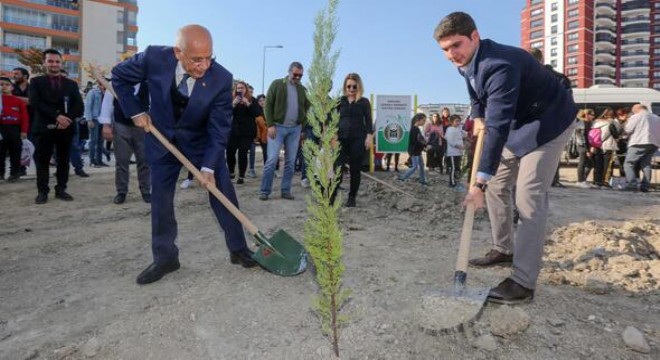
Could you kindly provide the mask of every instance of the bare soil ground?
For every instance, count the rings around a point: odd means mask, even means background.
[[[246,269],[230,264],[223,238],[209,208],[206,194],[197,187],[178,191],[176,201],[182,269],[149,286],[137,286],[135,276],[150,263],[150,207],[141,201],[134,178],[126,204],[114,206],[114,170],[90,168],[91,178],[72,177],[69,189],[76,201],[66,203],[52,198],[43,206],[35,206],[36,187],[32,179],[13,184],[0,182],[0,209],[4,209],[0,229],[0,359],[332,359],[330,342],[322,334],[311,304],[317,288],[311,271],[292,278],[278,277],[259,269]],[[660,250],[660,193],[624,193],[608,190],[585,190],[572,187],[573,168],[561,171],[568,188],[551,190],[551,209],[545,265],[533,303],[518,307],[530,325],[517,334],[504,336],[493,330],[502,306],[487,305],[480,319],[463,332],[436,336],[424,332],[414,315],[427,291],[450,288],[462,221],[458,195],[447,189],[446,175],[430,174],[430,188],[412,182],[401,185],[417,197],[414,201],[364,179],[357,208],[342,209],[346,270],[344,283],[353,293],[344,311],[351,319],[342,330],[341,359],[660,359],[660,295],[657,263]],[[260,179],[246,179],[246,185],[236,185],[242,210],[268,235],[281,227],[300,240],[306,215],[304,197],[309,191],[300,187],[298,174],[294,181],[295,202],[279,199],[279,179],[275,180],[274,198],[265,202],[257,200]],[[492,287],[509,274],[509,268],[469,269],[468,286],[476,288]],[[489,249],[489,223],[484,213],[476,221],[471,255],[481,255]],[[638,353],[625,345],[622,334],[627,325],[639,329],[650,346],[649,354]],[[375,173],[380,178],[398,186],[393,173]],[[492,332],[500,336],[483,339]]]

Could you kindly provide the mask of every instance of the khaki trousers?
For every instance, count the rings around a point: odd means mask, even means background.
[[[501,161],[496,174],[488,183],[486,198],[492,231],[493,249],[505,254],[513,254],[513,270],[512,279],[526,288],[534,289],[539,275],[546,236],[546,226],[548,214],[548,191],[552,183],[562,151],[574,129],[571,125],[565,132],[550,142],[519,158],[505,147],[503,151]],[[513,196],[521,218],[514,235],[513,220]]]

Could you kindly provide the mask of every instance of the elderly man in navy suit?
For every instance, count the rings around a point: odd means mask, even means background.
[[[189,25],[179,29],[175,47],[151,46],[115,67],[112,72],[112,82],[122,109],[126,116],[132,118],[135,124],[148,132],[150,127],[154,126],[195,164],[201,168],[203,186],[216,185],[237,206],[237,199],[228,172],[224,155],[231,126],[232,106],[232,74],[216,62],[212,54],[213,42],[208,29],[198,25]],[[145,154],[151,170],[152,203],[152,243],[153,263],[138,276],[137,284],[148,284],[159,280],[166,274],[179,269],[178,250],[175,241],[177,234],[177,224],[174,214],[174,193],[181,166],[177,159],[151,134],[147,134],[145,140]],[[247,246],[242,226],[216,198],[209,196],[212,208],[224,232],[232,263],[248,267],[256,266],[251,253]],[[140,100],[134,93],[134,85],[145,81],[149,83],[151,102],[150,113],[144,112]]]
[[[493,238],[493,248],[485,257],[469,261],[474,266],[489,266],[513,261],[513,274],[489,292],[489,302],[513,304],[532,300],[541,264],[548,212],[548,193],[562,149],[570,136],[577,110],[570,93],[561,84],[553,74],[524,50],[481,38],[472,19],[467,13],[455,12],[443,18],[435,30],[434,37],[448,59],[459,68],[460,74],[465,78],[472,105],[471,117],[475,119],[475,129],[486,127],[483,151],[474,188],[470,189],[464,203],[473,203],[477,209],[483,207],[486,197]],[[520,222],[514,235],[512,215],[512,188],[516,186],[516,202],[520,215]]]

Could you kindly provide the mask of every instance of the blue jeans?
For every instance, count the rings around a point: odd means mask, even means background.
[[[633,145],[628,147],[625,159],[624,166],[628,186],[632,187],[637,185],[637,173],[635,170],[637,165],[642,170],[643,176],[641,183],[641,189],[648,189],[652,170],[651,164],[653,156],[658,149],[658,147],[652,144],[646,144],[644,145]]]
[[[90,134],[89,147],[89,156],[91,164],[99,164],[102,162],[103,148],[103,140],[101,136],[102,128],[97,119],[93,119],[94,128],[89,129]]]
[[[313,141],[317,144],[319,144],[320,139],[319,139],[314,135],[312,127],[306,126],[304,130],[305,136],[305,141]],[[304,154],[301,154],[301,179],[307,179],[307,166],[306,161],[304,157]]]
[[[81,157],[81,153],[79,137],[79,123],[76,121],[73,122],[75,127],[72,141],[70,149],[70,161],[74,168],[76,173],[77,173],[83,170],[83,162]]]
[[[405,180],[409,178],[418,168],[419,170],[419,177],[418,181],[425,183],[425,171],[423,161],[421,155],[417,155],[419,156],[412,156],[411,159],[412,163],[412,167],[405,172],[400,178],[400,180]]]
[[[279,153],[280,149],[284,144],[285,156],[284,172],[282,177],[281,190],[281,194],[290,194],[292,180],[294,173],[294,165],[298,149],[301,131],[301,126],[287,127],[276,124],[276,135],[275,139],[268,139],[268,153],[260,190],[262,194],[270,195],[273,181],[275,166],[279,158]]]

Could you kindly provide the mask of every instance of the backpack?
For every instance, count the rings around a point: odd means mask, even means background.
[[[589,130],[588,134],[589,146],[596,148],[602,148],[603,141],[610,137],[603,138],[603,133],[602,129],[606,126],[610,126],[609,125],[608,123],[607,125],[599,127],[593,127]]]

